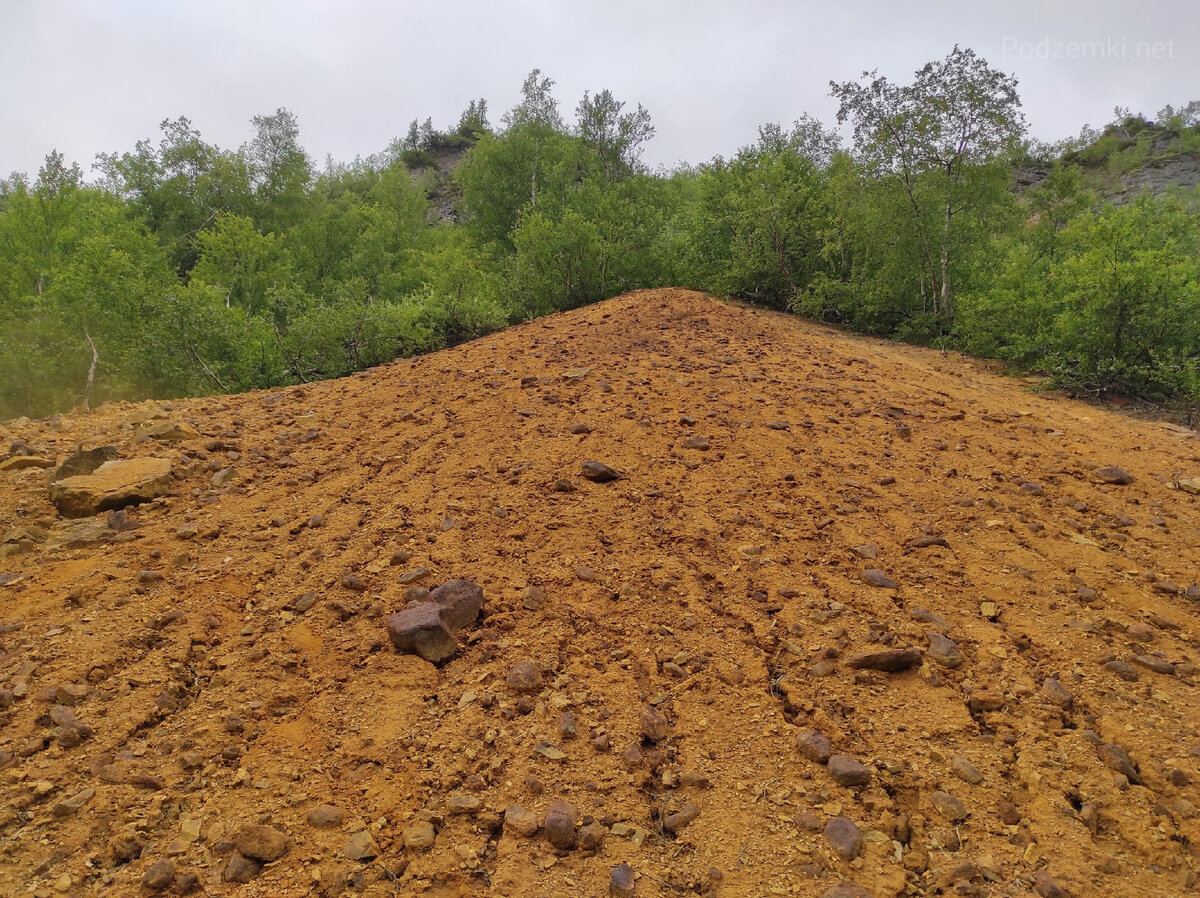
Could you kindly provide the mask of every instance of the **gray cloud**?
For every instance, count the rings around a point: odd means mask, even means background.
[[[1165,103],[1181,104],[1200,95],[1200,19],[1191,0],[1021,0],[990,6],[948,0],[825,2],[678,0],[546,0],[430,2],[275,0],[93,0],[57,0],[53,3],[0,0],[0,107],[3,111],[0,172],[35,170],[53,147],[87,168],[98,151],[129,150],[140,137],[157,138],[159,121],[186,114],[209,142],[235,148],[250,137],[249,117],[284,106],[298,114],[305,146],[319,163],[329,154],[339,161],[379,151],[414,118],[432,117],[439,128],[453,124],[471,97],[487,97],[494,121],[516,101],[525,73],[537,66],[558,82],[556,93],[567,117],[585,89],[609,88],[620,98],[646,104],[659,131],[645,155],[650,164],[701,161],[747,144],[764,121],[789,121],[807,111],[832,124],[835,109],[826,84],[851,79],[870,68],[903,82],[920,64],[945,55],[954,43],[971,47],[995,66],[1018,76],[1028,119],[1036,136],[1052,139],[1077,133],[1082,123],[1103,124],[1117,104],[1152,114]]]

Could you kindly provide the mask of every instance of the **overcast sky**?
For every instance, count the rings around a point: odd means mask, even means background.
[[[1117,104],[1152,115],[1162,106],[1200,98],[1200,7],[1195,0],[1012,0],[983,4],[969,0],[738,0],[421,0],[0,0],[0,177],[13,170],[35,174],[46,153],[56,148],[88,170],[97,152],[131,150],[138,138],[158,138],[158,122],[185,114],[208,142],[234,149],[251,137],[250,117],[286,107],[298,115],[304,146],[319,164],[330,154],[341,162],[381,150],[415,118],[432,117],[437,128],[453,125],[471,97],[486,97],[493,125],[516,102],[523,77],[535,66],[554,79],[561,110],[568,119],[584,90],[610,89],[619,98],[646,105],[658,130],[644,157],[652,165],[696,162],[735,151],[755,138],[759,123],[790,122],[806,110],[832,125],[836,111],[827,82],[853,79],[869,68],[905,83],[922,63],[945,56],[957,41],[1017,78],[1032,133],[1047,140],[1075,134],[1084,123],[1103,125]]]

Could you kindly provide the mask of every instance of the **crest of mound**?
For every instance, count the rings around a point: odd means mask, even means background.
[[[0,467],[0,802],[24,835],[5,859],[5,875],[25,890],[136,893],[174,873],[177,892],[195,877],[213,894],[286,894],[313,884],[382,883],[397,893],[634,894],[660,887],[735,895],[977,893],[1005,881],[1046,894],[1188,894],[1200,832],[1196,545],[1200,446],[1186,428],[1168,429],[1027,389],[960,356],[872,340],[681,290],[651,290],[534,321],[452,349],[331,381],[234,396],[108,406],[47,421],[0,424],[0,443],[46,464]],[[88,521],[105,539],[58,541],[63,516],[48,495],[49,465],[109,445],[126,461],[167,463],[170,492]],[[439,640],[431,660],[398,650],[386,622],[407,609],[421,609]],[[187,421],[185,439],[147,439],[146,425]],[[247,831],[270,836],[271,852],[245,842]]]

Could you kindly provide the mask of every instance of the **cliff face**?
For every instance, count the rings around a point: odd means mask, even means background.
[[[1193,434],[1027,391],[959,356],[851,336],[680,290],[656,290],[531,322],[460,347],[328,382],[237,396],[120,406],[0,427],[0,671],[0,894],[129,895],[202,889],[205,895],[796,895],[1195,895],[1200,833],[1200,555],[1200,445]],[[133,506],[67,519],[51,503],[47,480],[88,477],[79,458],[59,476],[56,465],[82,446],[170,467],[167,488]],[[434,640],[396,638],[414,619]]]

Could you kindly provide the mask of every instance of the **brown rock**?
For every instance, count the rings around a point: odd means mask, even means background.
[[[950,767],[953,773],[960,779],[972,785],[976,785],[982,782],[983,777],[979,770],[967,759],[961,756],[957,756],[951,759]]]
[[[328,828],[340,826],[344,820],[344,813],[341,808],[332,805],[324,804],[311,809],[307,816],[309,824],[318,828]]]
[[[1151,655],[1135,655],[1130,659],[1134,664],[1160,674],[1172,676],[1176,674],[1176,669],[1175,665],[1161,658]]]
[[[922,653],[917,647],[907,647],[906,648],[892,649],[856,654],[845,659],[845,665],[852,669],[866,669],[887,672],[899,672],[919,666],[922,662]]]
[[[1105,669],[1115,674],[1122,679],[1130,682],[1139,680],[1139,676],[1137,672],[1129,663],[1119,660],[1113,660],[1108,662],[1104,665]]]
[[[343,854],[349,859],[359,861],[371,860],[379,855],[379,850],[369,830],[363,829],[350,835],[343,849]]]
[[[1033,883],[1034,889],[1041,898],[1066,898],[1067,893],[1049,872],[1045,870],[1040,870],[1035,874]]]
[[[582,463],[582,473],[585,478],[594,482],[603,483],[611,482],[619,479],[623,476],[619,471],[607,465],[597,461],[586,461]]]
[[[824,764],[830,759],[831,747],[831,742],[825,735],[814,729],[804,729],[796,736],[794,743],[797,750],[800,755],[814,762]]]
[[[1123,774],[1132,783],[1136,785],[1142,782],[1137,766],[1125,750],[1114,743],[1104,743],[1099,746],[1097,750],[1100,760],[1107,766],[1118,773]]]
[[[1121,485],[1126,485],[1134,482],[1133,476],[1119,467],[1113,466],[1108,466],[1097,469],[1093,472],[1096,479],[1106,484]]]
[[[471,625],[477,620],[483,604],[483,590],[476,582],[463,579],[455,579],[447,582],[431,591],[432,600],[440,607],[443,623],[452,632]]]
[[[967,818],[968,812],[964,804],[956,798],[943,791],[934,791],[931,796],[931,801],[938,812],[952,822],[958,823]]]
[[[863,837],[855,823],[848,818],[843,816],[832,817],[825,825],[824,830],[825,838],[838,856],[847,861],[852,860],[858,856],[863,846]]]
[[[610,876],[609,895],[613,898],[634,898],[636,891],[636,880],[634,870],[626,863],[621,863],[614,868]]]
[[[151,865],[142,876],[141,883],[142,887],[154,892],[161,892],[174,884],[176,875],[175,867],[172,861],[163,859]]]
[[[432,603],[426,603],[389,615],[386,620],[386,628],[393,645],[402,653],[415,654],[432,663],[438,663],[452,656],[459,646],[443,622],[440,607]]]
[[[505,811],[503,823],[505,830],[527,837],[533,837],[541,827],[537,814],[519,805],[514,804],[507,807]]]
[[[113,446],[103,446],[87,450],[81,450],[69,456],[55,472],[53,476],[53,481],[60,481],[71,477],[91,474],[105,463],[117,459],[117,448]]]
[[[234,851],[224,872],[224,879],[229,882],[248,883],[261,872],[263,864],[255,859],[245,857],[239,851]]]
[[[269,863],[279,859],[287,852],[290,842],[289,836],[277,829],[261,824],[253,824],[242,827],[233,837],[233,841],[239,852],[249,858]]]
[[[547,809],[545,817],[545,828],[549,842],[554,847],[561,850],[570,850],[576,846],[576,825],[578,813],[574,805],[561,800],[552,802]]]
[[[827,889],[822,893],[821,898],[873,898],[872,893],[860,885],[852,881],[846,880],[841,880],[836,884]]]
[[[679,811],[666,816],[663,820],[663,827],[670,832],[675,833],[684,828],[700,816],[700,809],[695,803],[688,803]]]
[[[1057,678],[1048,678],[1043,681],[1041,688],[1041,693],[1044,698],[1065,710],[1070,709],[1073,704],[1073,697]]]
[[[408,826],[402,833],[402,841],[406,848],[415,851],[425,851],[433,846],[435,839],[435,832],[431,823],[424,821]]]
[[[643,705],[639,715],[639,724],[643,736],[651,741],[656,742],[666,739],[669,734],[669,722],[663,714],[650,705]]]
[[[850,756],[842,754],[836,754],[829,757],[827,766],[831,777],[840,785],[850,787],[862,787],[868,785],[871,779],[871,770],[860,762]]]
[[[981,690],[971,693],[968,699],[968,707],[972,713],[979,713],[997,711],[1004,707],[1006,700],[1003,695],[991,690]]]
[[[474,814],[478,813],[482,806],[482,802],[477,796],[463,793],[456,793],[447,800],[446,806],[449,813],[454,814]]]
[[[879,569],[869,568],[863,571],[861,575],[863,581],[874,587],[892,589],[898,589],[898,583]]]
[[[581,851],[594,852],[600,848],[607,833],[605,827],[598,822],[594,821],[581,826],[577,832],[577,846]]]
[[[49,498],[63,516],[73,518],[84,517],[149,501],[169,493],[174,483],[171,464],[167,459],[145,457],[105,462],[91,474],[70,477],[50,483]]]
[[[1015,804],[1009,801],[1002,801],[998,804],[997,811],[998,815],[1003,823],[1010,826],[1019,824],[1021,817],[1020,811]]]
[[[535,663],[527,660],[517,662],[510,668],[506,677],[506,683],[509,688],[518,693],[527,694],[537,694],[543,687],[543,676],[541,671]]]
[[[927,635],[929,643],[928,654],[934,661],[944,667],[952,669],[959,667],[963,662],[963,657],[955,641],[944,635],[935,631],[930,631]]]

